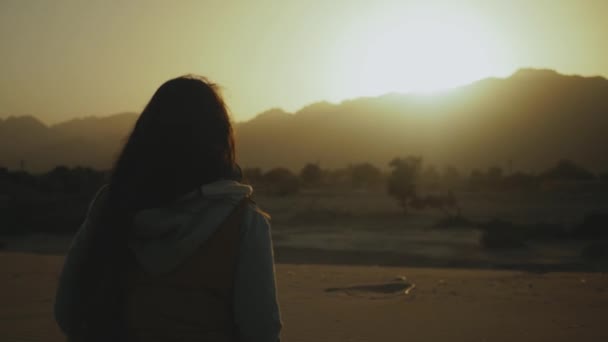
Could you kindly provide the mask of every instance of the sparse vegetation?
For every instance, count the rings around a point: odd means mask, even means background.
[[[559,224],[550,216],[540,222],[517,223],[507,220],[496,220],[479,223],[479,209],[467,210],[467,217],[462,216],[459,205],[460,201],[468,207],[471,196],[479,198],[491,195],[496,198],[493,194],[505,192],[504,198],[530,195],[539,198],[539,206],[558,195],[560,201],[571,192],[547,192],[539,186],[541,177],[528,173],[518,172],[506,175],[497,167],[472,172],[470,178],[462,177],[455,167],[445,167],[441,173],[433,166],[423,167],[421,157],[396,158],[390,163],[391,171],[386,179],[378,168],[369,163],[351,164],[343,168],[323,170],[318,164],[308,163],[296,174],[286,168],[274,168],[265,172],[259,168],[244,168],[243,173],[246,181],[254,185],[258,194],[266,195],[291,203],[285,206],[287,224],[342,222],[349,225],[361,218],[372,216],[391,224],[390,211],[390,198],[396,199],[399,206],[406,214],[414,210],[421,211],[421,216],[402,218],[405,229],[420,218],[429,217],[428,226],[446,229],[481,229],[480,244],[487,248],[520,248],[530,242],[568,241],[572,239],[585,240],[608,240],[608,215],[603,211],[590,212],[577,224]],[[43,174],[33,174],[0,168],[0,235],[16,235],[30,232],[65,233],[75,232],[82,220],[87,206],[93,195],[106,179],[107,173],[79,167],[71,168],[61,166]],[[351,208],[348,203],[349,196],[361,196],[362,200],[369,194],[376,194],[382,184],[387,185],[388,193],[381,214],[369,211],[363,207]],[[588,183],[588,177],[580,177],[584,172],[568,163],[560,162],[561,166],[540,174],[556,175],[555,170],[577,170],[581,181],[570,181],[575,186]],[[317,196],[335,196],[335,205],[328,207],[319,204]],[[323,189],[321,193],[307,191],[302,194],[306,199],[305,203],[298,202],[298,193],[302,187]],[[476,184],[475,192],[467,191],[466,184]],[[450,191],[451,186],[458,188],[458,201],[454,192]],[[302,210],[294,213],[293,208],[302,205]],[[518,190],[513,194],[505,193],[511,190]]]
[[[389,164],[392,170],[388,180],[388,193],[397,200],[406,215],[407,213],[412,201],[417,195],[416,183],[420,173],[422,165],[422,158],[411,156],[404,158],[394,158]]]

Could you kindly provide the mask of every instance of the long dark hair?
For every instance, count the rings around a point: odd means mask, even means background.
[[[203,185],[225,177],[231,173],[235,165],[235,148],[233,132],[227,108],[215,85],[202,77],[189,75],[168,80],[157,90],[139,117],[129,137],[115,163],[100,211],[100,221],[93,234],[87,269],[86,282],[91,290],[88,296],[88,312],[85,317],[90,337],[118,339],[125,333],[122,317],[123,308],[125,268],[129,258],[128,242],[134,213],[142,209],[166,205],[181,195]],[[102,330],[106,336],[100,336]]]
[[[226,107],[215,86],[200,77],[186,76],[169,80],[157,90],[140,116],[113,169],[109,187],[109,202],[131,210],[146,207],[162,205],[187,191],[220,178],[231,170],[235,157],[233,132]]]

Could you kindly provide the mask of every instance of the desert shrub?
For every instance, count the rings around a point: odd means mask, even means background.
[[[394,158],[389,164],[392,169],[388,181],[388,191],[389,195],[395,198],[405,213],[408,213],[408,207],[412,199],[416,198],[417,192],[416,185],[422,166],[422,158],[410,156],[405,158]]]
[[[574,238],[583,239],[608,239],[608,213],[598,212],[592,212],[585,216],[582,223],[575,227],[572,233]]]
[[[480,238],[480,243],[484,248],[491,249],[503,249],[520,248],[525,247],[525,235],[522,228],[509,221],[497,220],[492,220],[478,225],[479,228],[483,230],[482,236]]]

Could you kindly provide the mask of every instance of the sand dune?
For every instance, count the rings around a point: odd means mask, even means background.
[[[604,273],[527,273],[515,271],[469,270],[394,267],[311,265],[279,264],[276,269],[284,323],[283,341],[573,341],[608,341],[608,332],[605,328],[605,318],[608,313],[608,275]],[[62,257],[5,252],[0,254],[0,276],[3,289],[0,293],[0,341],[64,341],[52,319],[52,301]]]

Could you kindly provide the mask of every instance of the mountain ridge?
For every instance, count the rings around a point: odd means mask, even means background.
[[[599,171],[608,170],[608,158],[600,152],[601,146],[608,146],[608,87],[608,80],[602,77],[588,77],[560,74],[553,70],[525,68],[506,78],[488,78],[430,95],[390,93],[378,96],[348,99],[338,103],[323,101],[312,103],[293,113],[277,108],[267,110],[246,121],[235,123],[240,160],[244,166],[265,168],[281,166],[297,169],[311,161],[319,161],[323,167],[340,167],[350,163],[368,161],[383,167],[395,156],[411,154],[421,155],[434,163],[455,165],[467,169],[514,163],[516,169],[537,170],[562,158],[571,158]],[[15,169],[24,159],[31,170],[42,171],[59,164],[108,168],[137,117],[136,113],[125,112],[103,117],[84,117],[47,126],[33,116],[0,118],[0,164]]]

